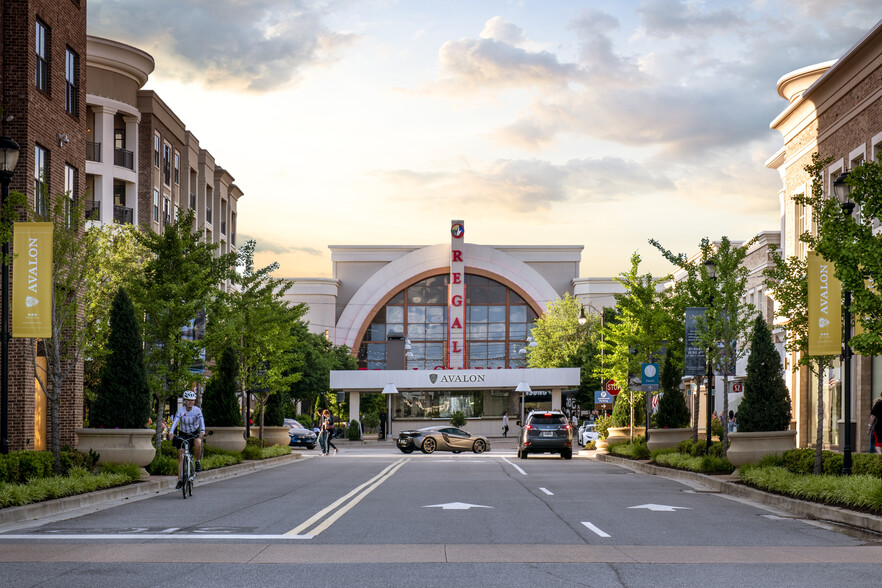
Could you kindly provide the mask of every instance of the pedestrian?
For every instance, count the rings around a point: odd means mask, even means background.
[[[321,450],[321,454],[325,456],[327,449],[326,451],[325,437],[323,433],[322,427],[323,417],[321,410],[317,410],[316,414],[316,418],[313,429],[317,436]]]
[[[875,401],[871,410],[870,422],[868,424],[868,429],[870,441],[870,446],[871,450],[878,454],[882,454],[882,397]]]
[[[330,448],[334,447],[334,455],[338,454],[338,448],[333,443],[332,439],[335,428],[334,419],[329,410],[325,409],[323,412],[322,431],[325,441],[325,445],[324,447],[325,451],[324,455],[330,455]]]
[[[735,414],[733,410],[730,410],[728,414],[728,432],[736,432],[737,428],[737,424]]]
[[[387,414],[384,410],[380,412],[379,419],[380,419],[379,428],[378,440],[385,440],[386,436],[386,426]]]
[[[509,430],[509,418],[506,411],[503,415],[502,423],[503,433],[503,437],[506,438]]]

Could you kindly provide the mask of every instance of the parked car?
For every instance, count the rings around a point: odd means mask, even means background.
[[[579,445],[584,446],[592,442],[596,442],[598,438],[598,434],[594,423],[585,422],[578,428],[578,437],[577,437]]]
[[[489,440],[483,435],[472,435],[466,431],[452,426],[434,426],[415,430],[401,431],[397,440],[397,446],[404,453],[411,453],[418,448],[424,453],[430,454],[436,451],[450,451],[454,453],[469,451],[479,454],[490,450]]]
[[[572,459],[573,429],[566,416],[561,411],[531,411],[526,418],[519,436],[518,449],[518,457],[526,460],[529,453],[559,453],[563,459]]]
[[[317,443],[317,435],[311,430],[306,428],[297,421],[293,419],[285,418],[283,423],[289,427],[289,435],[290,439],[289,446],[303,446],[310,450],[314,449]]]

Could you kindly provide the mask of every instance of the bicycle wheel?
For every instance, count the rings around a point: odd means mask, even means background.
[[[184,483],[182,487],[183,500],[187,498],[188,485],[191,483],[191,461],[189,453],[185,452],[183,463],[183,467],[182,478]]]

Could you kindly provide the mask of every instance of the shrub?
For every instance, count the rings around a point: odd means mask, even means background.
[[[352,420],[349,424],[347,431],[347,438],[352,441],[360,440],[361,436],[361,432],[359,424],[357,420]]]
[[[644,436],[636,437],[635,442],[615,443],[610,445],[609,450],[610,454],[617,455],[634,459],[648,459],[650,456],[650,452],[647,447]]]
[[[380,423],[379,414],[372,412],[364,414],[362,418],[362,422],[365,427],[369,429],[376,429]]]
[[[237,396],[238,384],[236,378],[238,371],[238,361],[235,353],[231,347],[227,347],[223,351],[213,374],[206,385],[202,400],[202,409],[207,426],[218,427],[236,427],[243,426],[243,420]]]
[[[764,465],[779,465],[791,473],[807,475],[814,473],[814,448],[809,448],[788,450],[783,453],[778,464],[767,463]],[[882,457],[874,454],[863,454],[853,453],[852,458],[852,475],[867,475],[882,479]],[[841,472],[843,458],[842,454],[826,451],[822,451],[822,474],[838,476]]]
[[[312,416],[305,414],[297,414],[295,419],[302,424],[305,428],[309,429],[313,429],[314,420]]]
[[[92,428],[146,428],[150,413],[150,396],[143,356],[143,347],[139,323],[132,302],[124,288],[120,288],[114,298],[111,308],[109,320],[110,324],[107,346],[108,354],[105,360],[95,398],[90,411],[89,422]]]
[[[722,423],[720,419],[711,419],[711,435],[716,437],[722,440],[724,436],[724,431]]]
[[[616,395],[613,408],[610,427],[628,427],[630,424],[630,405],[627,397],[628,393],[623,390],[623,391]]]
[[[455,427],[461,427],[465,425],[466,421],[466,417],[462,411],[455,411],[450,418],[450,424]]]
[[[789,394],[783,378],[783,370],[780,356],[774,346],[769,328],[762,316],[758,315],[754,324],[744,386],[744,394],[738,410],[737,419],[739,432],[783,431],[789,428],[791,416],[791,410]]]
[[[264,422],[264,426],[284,426],[284,418],[283,403],[287,398],[287,394],[280,390],[270,394],[265,404]]]
[[[603,415],[605,416],[599,416],[595,421],[595,430],[597,433],[599,439],[606,439],[609,433],[608,429],[611,425],[613,419],[609,416]]]

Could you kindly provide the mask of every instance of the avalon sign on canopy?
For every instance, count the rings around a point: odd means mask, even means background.
[[[15,223],[14,228],[13,247],[16,254],[13,265],[12,310],[12,336],[20,338],[50,338],[52,334],[52,276],[53,254],[53,223]]]

